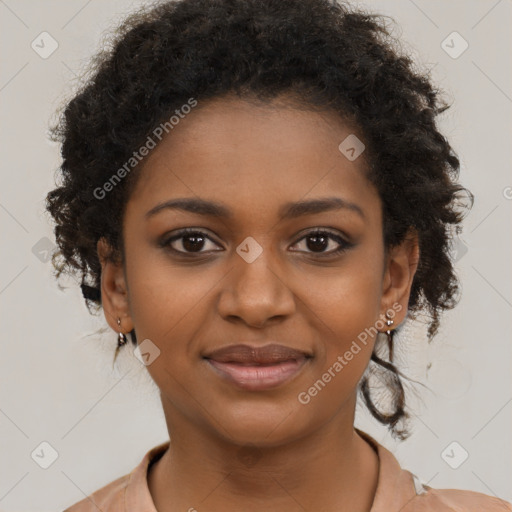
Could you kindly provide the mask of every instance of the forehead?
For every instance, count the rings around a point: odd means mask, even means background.
[[[352,162],[338,147],[348,136],[361,135],[333,113],[316,112],[277,102],[270,105],[257,104],[240,99],[225,98],[210,101],[193,109],[166,135],[144,160],[140,176],[129,202],[129,208],[147,211],[160,202],[182,197],[198,197],[222,203],[237,214],[277,214],[283,203],[319,197],[337,196],[366,208],[375,208],[378,195],[366,177],[364,154]]]

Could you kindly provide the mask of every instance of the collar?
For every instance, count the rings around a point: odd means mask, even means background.
[[[356,432],[376,451],[379,460],[378,483],[373,503],[370,512],[388,512],[394,510],[400,510],[408,504],[415,496],[425,493],[425,490],[417,477],[408,471],[401,468],[393,454],[368,434],[356,428]],[[138,510],[146,512],[157,512],[148,487],[147,474],[150,464],[160,458],[170,446],[170,440],[149,450],[140,463],[129,475],[124,495],[125,499],[124,510]]]

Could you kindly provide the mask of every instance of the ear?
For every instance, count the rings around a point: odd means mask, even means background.
[[[381,312],[384,316],[387,310],[393,310],[395,313],[394,321],[395,327],[402,323],[406,316],[413,278],[416,272],[419,261],[419,242],[416,230],[410,228],[402,243],[389,249],[386,259],[383,281],[383,287],[381,305]]]
[[[114,262],[110,256],[111,252],[111,248],[106,239],[102,238],[97,241],[97,252],[102,267],[101,276],[101,291],[102,307],[104,312],[105,318],[112,329],[116,332],[121,332],[125,333],[130,332],[133,328],[133,322],[130,314],[129,301],[126,280],[122,263]],[[117,324],[118,317],[121,321],[121,326]]]

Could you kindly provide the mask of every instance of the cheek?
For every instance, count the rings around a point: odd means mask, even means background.
[[[194,342],[207,314],[206,306],[213,283],[206,279],[192,278],[194,270],[179,270],[160,263],[152,265],[146,260],[139,265],[137,258],[133,258],[131,271],[127,268],[130,285],[130,301],[133,319],[139,343],[149,338],[159,349],[159,356],[145,368],[163,393],[169,393],[176,399],[180,397],[183,384],[189,381],[192,367],[197,371],[194,358],[198,359],[197,346]]]
[[[376,260],[353,258],[355,259],[342,270],[338,269],[327,279],[308,283],[308,292],[304,299],[306,309],[314,313],[309,315],[319,336],[317,345],[319,349],[317,370],[320,374],[331,372],[324,379],[334,383],[329,387],[347,390],[354,387],[366,368],[370,359],[376,336],[375,326],[380,314],[381,288],[381,269]],[[336,378],[331,378],[334,373]]]
[[[331,290],[330,297],[328,291],[315,299],[319,306],[325,305],[319,313],[321,320],[316,323],[315,328],[320,336],[315,364],[306,380],[306,385],[302,387],[296,397],[299,404],[304,407],[303,412],[316,417],[319,419],[332,416],[351,399],[355,399],[357,386],[370,360],[377,334],[372,328],[378,318],[378,286],[369,279],[363,287],[361,280],[357,279],[359,284],[351,286],[349,280],[340,279],[337,285],[345,284],[344,292]]]
[[[131,313],[139,343],[149,338],[159,349],[159,356],[146,369],[162,391],[169,392],[177,399],[185,382],[188,388],[192,376],[198,377],[197,372],[202,370],[197,364],[200,359],[199,352],[205,347],[199,346],[199,340],[204,339],[205,326],[215,324],[215,311],[212,305],[212,295],[226,271],[213,271],[202,265],[173,265],[158,251],[135,246],[129,248],[127,243],[127,255],[126,268],[129,285]]]
[[[341,266],[319,276],[313,276],[303,277],[301,287],[303,300],[306,307],[315,313],[333,337],[339,340],[338,348],[342,348],[347,339],[355,337],[369,326],[374,325],[379,316],[380,312],[382,289],[382,272],[381,265],[377,258],[361,255],[359,251],[345,260]]]
[[[130,294],[131,313],[138,335],[159,340],[161,344],[166,340],[171,339],[187,325],[194,324],[188,317],[206,298],[213,285],[206,272],[202,272],[198,266],[180,267],[170,264],[160,255],[155,255],[153,251],[146,251],[135,248],[127,262],[127,270]]]

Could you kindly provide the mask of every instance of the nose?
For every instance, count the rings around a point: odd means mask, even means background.
[[[296,307],[293,293],[286,281],[286,277],[281,267],[277,265],[266,256],[269,252],[264,250],[256,260],[250,263],[235,255],[235,261],[233,269],[228,273],[222,283],[223,287],[219,298],[218,307],[219,314],[228,321],[242,321],[248,325],[260,328],[265,326],[270,321],[279,318],[283,319],[292,315]]]

